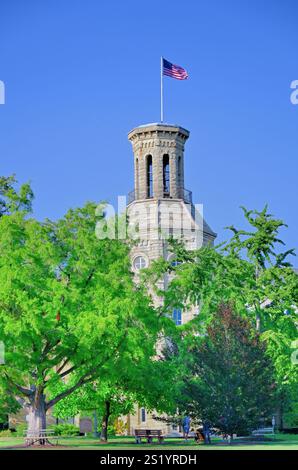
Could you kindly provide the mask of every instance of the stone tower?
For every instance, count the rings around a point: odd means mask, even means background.
[[[148,266],[153,260],[163,257],[170,260],[171,254],[169,250],[168,241],[169,236],[182,239],[189,250],[197,249],[204,244],[213,243],[216,235],[204,220],[202,214],[193,203],[191,191],[185,190],[184,179],[184,147],[190,133],[180,126],[160,123],[155,123],[137,127],[128,134],[128,138],[132,144],[134,161],[134,190],[129,193],[127,212],[129,219],[130,236],[138,240],[131,253],[132,265],[137,280],[139,270]],[[165,435],[173,435],[179,431],[174,426],[163,424],[153,419],[153,415],[137,405],[134,414],[128,415],[126,423],[129,434],[133,435],[136,428],[161,429]],[[188,321],[198,313],[198,308],[193,307],[191,311],[183,311],[176,309],[171,313],[176,324],[180,325]],[[169,280],[166,276],[161,282],[160,288],[166,288]],[[157,306],[161,299],[155,299]]]
[[[189,132],[183,128],[171,125],[157,124],[152,124],[138,127],[130,132],[128,137],[132,144],[134,153],[135,183],[135,200],[142,200],[150,198],[159,199],[183,199],[184,177],[184,145],[189,136]]]
[[[189,250],[194,249],[208,243],[212,244],[216,236],[193,204],[191,191],[185,189],[184,180],[184,148],[190,132],[180,126],[157,123],[137,127],[128,134],[128,138],[132,144],[134,157],[134,190],[128,195],[128,213],[132,235],[139,239],[140,243],[132,252],[133,269],[137,271],[141,268],[148,266],[151,260],[162,256],[166,258],[169,256],[167,238],[171,236],[182,239]]]

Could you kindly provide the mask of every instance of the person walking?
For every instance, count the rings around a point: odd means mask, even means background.
[[[182,425],[183,427],[183,436],[186,441],[188,438],[189,433],[190,429],[191,418],[189,416],[185,416],[183,419]]]
[[[205,420],[203,424],[203,430],[204,440],[205,444],[211,444],[211,435],[210,424],[208,420]]]

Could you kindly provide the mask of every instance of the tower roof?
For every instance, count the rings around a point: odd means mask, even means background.
[[[181,137],[184,141],[188,139],[189,135],[189,131],[179,125],[167,123],[149,123],[147,124],[141,125],[131,130],[128,134],[128,139],[130,140],[134,137],[138,135],[143,135],[147,133],[163,132],[177,134]]]

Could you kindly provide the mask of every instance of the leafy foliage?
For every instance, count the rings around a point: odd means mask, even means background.
[[[274,370],[271,360],[265,353],[265,344],[261,342],[258,334],[253,331],[247,320],[234,313],[231,305],[221,305],[207,329],[207,335],[201,338],[193,338],[193,344],[189,346],[186,367],[190,374],[184,379],[179,406],[180,410],[184,410],[197,420],[208,421],[216,428],[227,434],[239,433],[243,435],[250,431],[258,425],[262,417],[267,417],[274,409],[275,404],[274,397],[275,388],[273,376]]]
[[[143,360],[150,361],[154,356],[157,336],[166,321],[158,317],[144,288],[134,284],[130,269],[129,246],[118,240],[98,240],[94,233],[97,220],[95,203],[88,203],[82,208],[71,210],[60,221],[40,223],[21,210],[11,211],[2,215],[0,222],[0,335],[6,346],[6,363],[0,370],[1,378],[16,396],[24,396],[31,408],[42,405],[47,410],[84,385],[99,380],[102,384],[107,381],[116,382],[119,374],[124,377]],[[8,203],[5,207],[12,207],[14,196],[13,192]]]
[[[20,403],[17,401],[14,395],[10,389],[5,382],[6,381],[0,380],[0,423],[4,422],[4,424],[7,420],[8,415],[12,413],[16,413],[21,407]]]
[[[19,192],[15,187],[17,182],[14,175],[7,177],[0,176],[0,217],[6,214],[10,214],[15,212],[20,211],[30,212],[32,208],[32,203],[34,196],[31,188],[29,184],[24,184],[20,186]]]
[[[80,432],[78,427],[72,424],[68,424],[67,423],[63,424],[59,424],[55,426],[53,428],[55,435],[62,436],[75,436],[79,435]]]
[[[160,313],[169,314],[174,307],[187,308],[194,306],[201,312],[196,318],[183,327],[185,337],[184,341],[188,341],[192,334],[205,334],[208,327],[220,304],[233,302],[235,309],[257,329],[266,345],[267,351],[274,363],[275,369],[275,379],[277,383],[280,397],[280,408],[284,410],[289,404],[289,397],[293,397],[293,392],[298,382],[297,366],[291,363],[291,343],[297,339],[298,285],[298,276],[288,260],[289,255],[294,255],[294,250],[279,251],[283,243],[279,235],[279,230],[286,226],[281,220],[273,218],[266,207],[260,212],[243,209],[246,221],[251,227],[247,230],[239,230],[231,225],[232,236],[229,241],[216,247],[204,246],[198,250],[190,253],[184,248],[183,243],[172,241],[171,246],[176,260],[181,263],[173,267],[171,263],[163,260],[153,264],[146,274],[145,283],[150,283],[158,296],[165,299]],[[157,280],[166,275],[170,275],[170,284],[165,292],[157,286]]]

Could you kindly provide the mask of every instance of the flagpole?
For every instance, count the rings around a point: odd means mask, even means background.
[[[163,121],[163,58],[161,55],[160,68],[160,112],[161,124]]]

